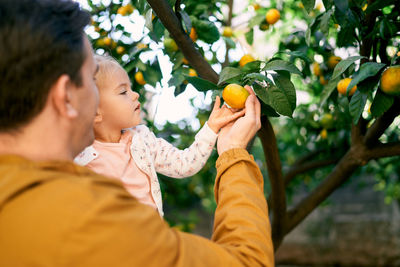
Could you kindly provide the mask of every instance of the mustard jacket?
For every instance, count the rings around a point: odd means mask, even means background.
[[[184,267],[201,266],[274,266],[274,260],[267,206],[263,192],[263,178],[252,157],[244,149],[233,149],[224,153],[217,161],[217,176],[215,184],[215,195],[218,206],[216,210],[212,240],[171,229],[154,209],[138,202],[125,190],[120,182],[94,173],[88,169],[69,162],[33,162],[17,156],[0,156],[0,266],[97,266],[180,266]]]

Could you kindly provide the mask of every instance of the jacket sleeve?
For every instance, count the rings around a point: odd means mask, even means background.
[[[200,131],[196,134],[194,142],[188,148],[181,150],[175,147],[162,138],[158,138],[151,132],[146,133],[146,139],[149,139],[149,144],[145,144],[150,148],[153,158],[156,171],[157,172],[170,177],[177,178],[183,178],[191,176],[197,173],[204,166],[211,154],[216,142],[217,136],[209,127],[206,123]]]
[[[162,219],[155,210],[131,198],[127,192],[117,188],[104,188],[102,194],[92,194],[97,198],[92,205],[85,204],[86,211],[78,216],[73,221],[73,232],[66,235],[63,246],[61,259],[65,259],[65,266],[147,266],[151,267],[176,266],[181,267],[194,266],[274,266],[273,249],[266,201],[263,192],[263,181],[261,173],[251,156],[244,149],[234,149],[225,152],[219,159],[217,163],[218,172],[215,187],[215,194],[218,206],[215,213],[214,231],[211,240],[191,234],[180,232],[169,227]],[[104,187],[104,183],[99,185]]]

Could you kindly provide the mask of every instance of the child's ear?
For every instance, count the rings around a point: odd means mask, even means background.
[[[102,119],[102,114],[100,108],[97,108],[97,109],[94,121],[95,123],[99,123],[102,122],[103,118]]]

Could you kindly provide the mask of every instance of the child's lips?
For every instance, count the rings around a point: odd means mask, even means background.
[[[140,110],[141,105],[139,103],[135,109],[135,111]]]

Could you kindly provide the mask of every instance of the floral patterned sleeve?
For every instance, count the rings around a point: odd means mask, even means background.
[[[178,149],[164,139],[156,137],[152,132],[148,131],[145,138],[147,143],[146,144],[150,149],[154,161],[154,165],[157,172],[170,177],[177,178],[185,178],[193,175],[200,171],[207,161],[215,145],[217,137],[217,134],[212,131],[206,123],[200,131],[196,134],[195,139],[191,146],[183,150]]]

